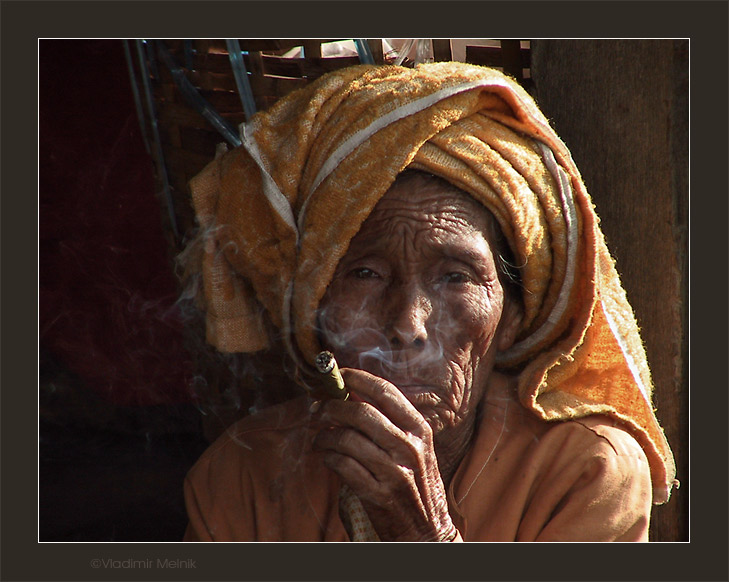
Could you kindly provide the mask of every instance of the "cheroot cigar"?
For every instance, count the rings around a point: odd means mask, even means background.
[[[346,400],[349,394],[335,358],[331,352],[327,351],[322,351],[316,356],[315,363],[317,369],[321,374],[322,382],[322,386],[327,395],[337,399]]]

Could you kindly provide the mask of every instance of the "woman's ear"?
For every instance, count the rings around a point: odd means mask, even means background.
[[[504,305],[499,326],[499,333],[497,343],[497,349],[503,352],[510,348],[513,344],[521,328],[523,317],[523,311],[520,302],[505,295],[504,300]]]

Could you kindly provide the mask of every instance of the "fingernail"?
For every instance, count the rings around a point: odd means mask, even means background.
[[[309,410],[311,414],[315,413],[320,409],[321,405],[321,401],[317,400],[316,400],[310,405]]]

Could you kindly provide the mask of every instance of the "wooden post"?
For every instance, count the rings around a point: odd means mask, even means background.
[[[317,40],[305,40],[303,43],[304,56],[307,58],[322,58],[321,41]]]
[[[502,59],[502,65],[504,72],[512,77],[520,83],[523,79],[523,71],[521,55],[520,40],[501,40],[500,42]]]
[[[610,249],[641,328],[654,383],[654,405],[675,456],[681,487],[664,506],[656,506],[652,514],[651,541],[688,541],[688,360],[687,308],[688,252],[688,42],[667,40],[532,41],[532,75],[539,104],[572,153],[595,204]]]
[[[432,39],[434,57],[434,61],[438,62],[443,61],[452,61],[452,52],[450,39]]]
[[[374,60],[376,64],[384,64],[384,56],[382,39],[367,39],[368,44]]]

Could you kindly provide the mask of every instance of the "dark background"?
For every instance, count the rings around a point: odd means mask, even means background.
[[[680,488],[673,491],[670,502],[653,508],[650,536],[652,541],[687,541],[689,537],[689,345],[688,292],[689,270],[689,40],[541,40],[532,42],[532,72],[538,103],[569,148],[595,204],[600,224],[640,328],[654,384],[653,403],[675,458]]]
[[[191,359],[183,344],[183,316],[177,302],[179,291],[173,269],[174,252],[163,229],[162,210],[155,190],[154,167],[142,140],[121,40],[66,40],[39,42],[39,278],[40,454],[39,536],[42,541],[127,541],[180,540],[187,522],[182,501],[182,477],[206,445],[200,430],[200,416],[193,396]]]

